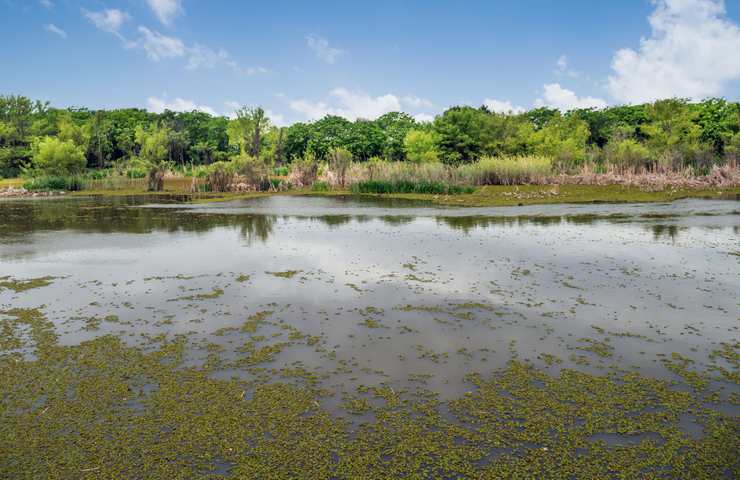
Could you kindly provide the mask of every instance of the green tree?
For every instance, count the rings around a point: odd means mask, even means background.
[[[437,138],[434,132],[423,130],[410,130],[407,134],[404,141],[404,148],[406,157],[408,161],[416,163],[427,163],[439,161],[439,152],[437,149]]]
[[[139,146],[139,158],[146,166],[148,170],[148,186],[150,191],[162,191],[164,184],[164,174],[169,165],[169,149],[171,130],[165,126],[155,124],[146,129],[142,127],[137,128],[135,134],[136,141]]]
[[[254,158],[259,159],[263,146],[265,134],[270,126],[270,122],[264,110],[260,107],[253,108],[243,107],[236,111],[237,118],[231,121],[228,128],[229,142],[234,145],[238,145],[241,152],[243,152]]]
[[[34,143],[33,150],[33,167],[35,171],[43,175],[62,177],[79,174],[83,172],[86,165],[85,152],[83,147],[70,140],[64,140],[54,137],[44,137]]]

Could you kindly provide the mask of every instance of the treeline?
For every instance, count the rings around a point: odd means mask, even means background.
[[[484,107],[453,106],[428,123],[419,123],[406,113],[392,112],[375,119],[350,121],[336,116],[327,116],[311,123],[296,123],[287,127],[274,127],[261,108],[242,108],[235,118],[215,117],[199,111],[151,113],[141,109],[91,110],[80,108],[58,109],[24,96],[0,96],[0,176],[12,177],[38,169],[58,176],[93,169],[116,168],[123,171],[132,164],[144,169],[153,162],[183,168],[194,165],[208,165],[238,157],[257,159],[272,166],[282,166],[300,160],[331,161],[331,152],[342,149],[356,162],[375,160],[424,163],[439,162],[451,165],[473,163],[485,157],[541,155],[551,158],[554,167],[563,172],[587,164],[613,166],[626,169],[677,168],[689,167],[703,171],[718,163],[736,163],[740,155],[740,104],[720,99],[710,99],[696,103],[681,99],[660,100],[650,104],[593,109],[578,109],[563,113],[555,109],[539,108],[517,114],[494,113]]]

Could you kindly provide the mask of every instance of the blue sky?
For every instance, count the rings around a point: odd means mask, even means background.
[[[487,105],[495,110],[519,110],[541,105],[569,108],[639,102],[670,96],[701,98],[717,95],[737,101],[740,96],[740,1],[682,0],[547,1],[543,0],[493,1],[284,1],[258,2],[211,0],[0,0],[0,93],[14,93],[51,101],[54,106],[87,106],[91,108],[140,107],[155,111],[199,109],[228,116],[237,105],[263,105],[277,124],[318,118],[328,113],[368,119],[398,108],[425,120],[454,104]]]

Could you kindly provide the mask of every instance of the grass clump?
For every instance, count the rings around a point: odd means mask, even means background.
[[[471,193],[475,190],[473,187],[448,184],[442,182],[398,180],[399,181],[372,180],[358,182],[352,188],[352,193],[373,194],[406,193],[448,195]]]
[[[504,185],[542,183],[552,172],[552,157],[536,155],[526,156],[493,156],[483,157],[477,162],[459,167],[459,175],[471,184],[478,185]]]

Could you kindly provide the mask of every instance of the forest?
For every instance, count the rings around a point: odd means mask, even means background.
[[[27,189],[84,189],[90,180],[146,178],[149,190],[162,190],[165,176],[204,178],[199,188],[216,191],[312,186],[316,189],[353,186],[364,191],[460,192],[473,185],[535,183],[551,175],[584,172],[652,172],[681,171],[693,175],[706,175],[713,167],[724,166],[735,170],[740,153],[740,103],[717,98],[696,102],[674,97],[652,103],[566,111],[543,107],[520,113],[497,113],[484,107],[453,106],[429,122],[418,122],[403,112],[389,112],[374,120],[349,120],[336,116],[284,126],[274,126],[262,107],[241,107],[231,119],[198,111],[153,113],[140,109],[91,110],[86,108],[56,108],[45,102],[16,95],[0,96],[0,178],[23,177]]]

